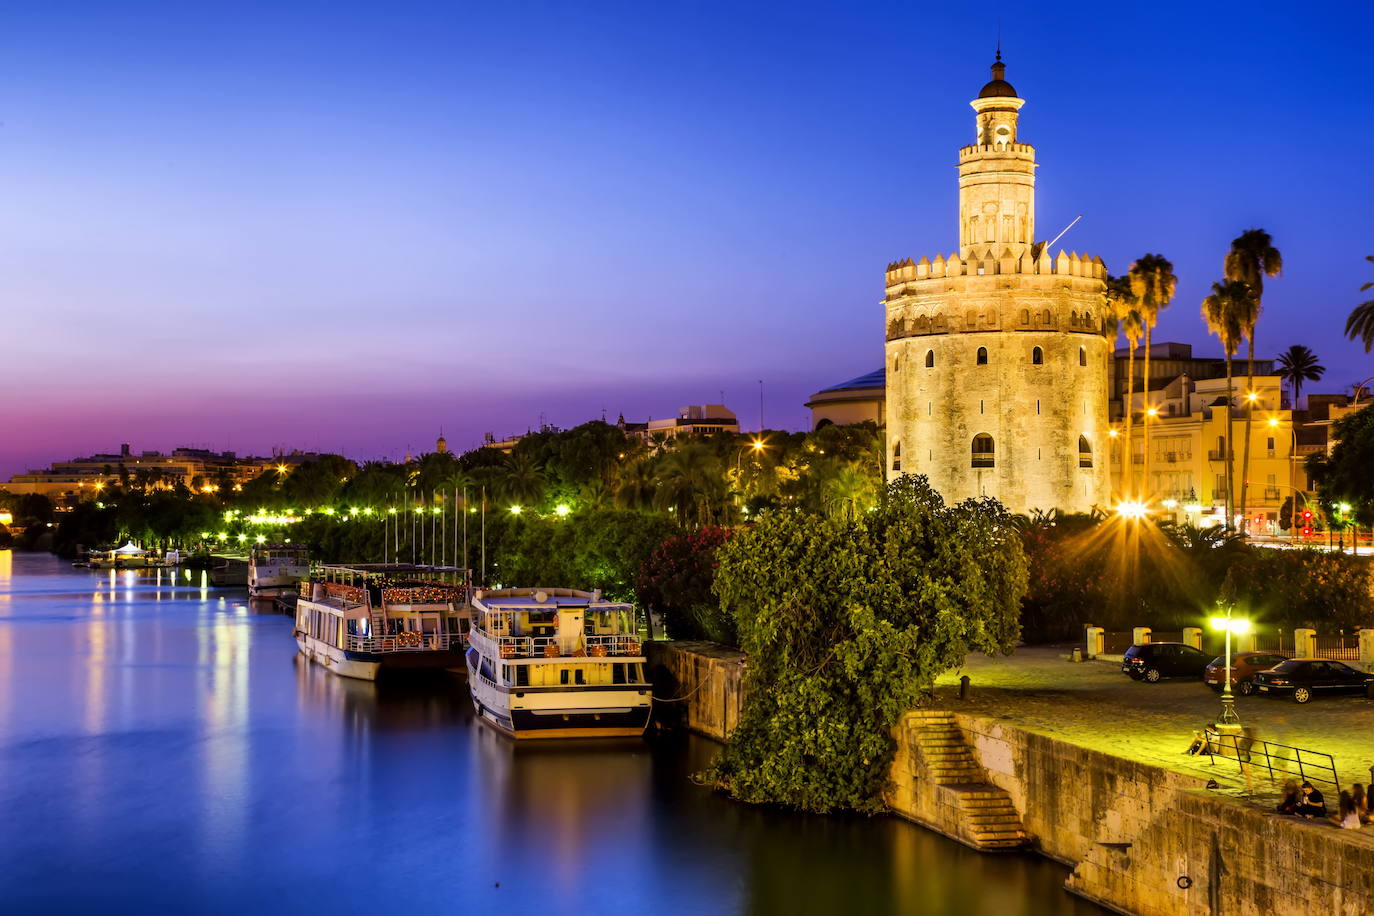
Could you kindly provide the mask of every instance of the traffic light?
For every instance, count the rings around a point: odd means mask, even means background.
[[[1302,534],[1305,536],[1310,536],[1314,530],[1309,527],[1304,527],[1302,530]]]

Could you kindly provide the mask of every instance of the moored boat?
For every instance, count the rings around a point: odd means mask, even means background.
[[[643,655],[632,604],[605,601],[600,593],[561,588],[477,590],[472,599],[473,618],[466,658],[470,689],[477,714],[485,722],[516,739],[639,736],[648,725],[652,691],[645,677]]]
[[[261,545],[254,548],[250,554],[247,576],[247,584],[250,597],[259,598],[272,598],[296,593],[297,585],[310,574],[308,549],[299,545]]]
[[[401,564],[371,564],[347,566],[316,566],[302,585],[296,605],[295,635],[302,654],[339,675],[373,681],[384,671],[404,669],[450,669],[460,666],[470,618],[466,570]]]

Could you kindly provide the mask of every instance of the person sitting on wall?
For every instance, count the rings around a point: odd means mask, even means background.
[[[1351,791],[1341,791],[1339,795],[1338,812],[1336,816],[1329,818],[1332,823],[1343,829],[1360,829],[1361,823],[1358,812]]]
[[[1352,788],[1351,795],[1358,816],[1363,824],[1369,824],[1374,819],[1371,814],[1365,789],[1362,783],[1355,783]]]
[[[1185,752],[1189,755],[1211,755],[1214,751],[1213,738],[1216,734],[1209,728],[1202,731],[1195,731],[1193,740],[1189,747]]]
[[[1285,782],[1284,789],[1284,794],[1276,809],[1278,813],[1286,815],[1296,815],[1298,808],[1302,801],[1302,797],[1296,780],[1290,779]]]
[[[1295,812],[1298,816],[1306,818],[1325,817],[1327,813],[1323,795],[1320,791],[1314,788],[1310,782],[1304,781],[1301,787],[1302,799]]]

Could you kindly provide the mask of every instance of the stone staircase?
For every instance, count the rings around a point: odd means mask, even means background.
[[[953,808],[959,831],[959,838],[974,848],[987,851],[1019,848],[1028,842],[1021,819],[1007,792],[987,782],[986,776],[950,712],[935,710],[917,710],[909,714],[917,727],[914,734],[917,754],[924,774],[937,786],[941,805]]]

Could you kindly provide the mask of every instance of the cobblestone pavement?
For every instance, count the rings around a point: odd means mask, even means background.
[[[1276,794],[1266,775],[1248,787],[1234,760],[1189,757],[1185,753],[1194,732],[1220,715],[1220,697],[1199,680],[1168,680],[1155,684],[1134,681],[1119,671],[1119,661],[1069,662],[1067,648],[1022,648],[1009,657],[970,656],[962,669],[940,677],[935,689],[941,707],[995,718],[1076,744],[1179,771],[1214,778],[1230,793],[1266,802]],[[1374,756],[1374,700],[1353,696],[1326,697],[1301,706],[1290,700],[1255,696],[1235,698],[1242,724],[1255,728],[1260,739],[1332,754],[1343,788],[1357,781],[1369,785]],[[960,674],[971,678],[971,697],[958,700]],[[1334,809],[1335,793],[1328,793],[1328,805]]]

